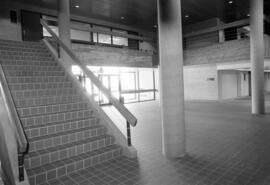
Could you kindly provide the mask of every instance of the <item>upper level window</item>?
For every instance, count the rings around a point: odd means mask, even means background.
[[[119,29],[115,29],[110,27],[96,25],[72,20],[70,23],[71,27],[70,31],[71,39],[72,40],[76,42],[92,42],[104,44],[121,46],[125,46],[131,49],[139,49],[139,41],[135,39],[126,38],[126,34],[138,35],[138,33]],[[49,26],[56,34],[57,35],[59,35],[58,25],[57,18],[55,17],[47,16],[43,15],[43,18],[46,19]],[[43,36],[50,37],[52,36],[47,32],[47,30],[43,28]],[[96,31],[91,31],[90,32],[91,28],[98,30]]]
[[[111,44],[112,44],[112,39],[111,35],[107,34],[99,33],[95,33],[94,31],[93,36],[93,41],[98,43]],[[111,31],[111,29],[107,27],[93,25],[93,28],[96,29],[103,31]]]
[[[79,22],[71,21],[71,26],[72,28],[70,33],[71,35],[71,39],[76,40],[82,41],[86,41],[88,42],[92,41],[91,39],[91,35],[89,31],[90,25],[88,24]]]
[[[116,45],[128,46],[128,39],[123,37],[117,36],[113,36],[113,44]],[[111,31],[122,34],[127,34],[127,31],[114,29]]]

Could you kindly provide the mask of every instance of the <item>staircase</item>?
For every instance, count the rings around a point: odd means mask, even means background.
[[[30,144],[29,153],[25,159],[25,165],[28,177],[31,185],[45,184],[50,181],[67,175],[78,170],[90,167],[108,160],[116,158],[122,155],[122,148],[115,144],[113,137],[107,134],[105,126],[101,125],[91,109],[91,105],[80,94],[73,85],[71,80],[53,58],[42,43],[22,42],[8,41],[0,40],[0,61],[8,83],[9,88],[15,104],[20,119],[22,123]]]

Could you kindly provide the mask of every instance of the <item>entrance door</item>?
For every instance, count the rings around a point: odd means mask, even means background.
[[[99,79],[103,84],[105,87],[109,89],[113,96],[119,100],[120,96],[120,79],[119,75],[107,75],[101,74],[103,75],[99,75]],[[103,95],[100,91],[99,96],[99,104],[102,105],[106,105],[110,104],[110,102],[105,95]]]
[[[40,23],[40,21],[41,15],[37,13],[26,11],[21,11],[22,25],[22,35],[23,41],[40,41],[42,38],[42,27]]]

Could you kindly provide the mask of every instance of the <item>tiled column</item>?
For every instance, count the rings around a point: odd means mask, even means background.
[[[160,65],[160,94],[161,112],[162,120],[163,154],[168,157],[181,157],[185,155],[185,128],[184,105],[183,73],[183,57],[182,34],[181,7],[181,0],[158,0],[158,12],[159,34],[159,43]]]
[[[251,29],[250,33],[251,37],[251,71],[252,93],[252,113],[255,114],[264,114],[265,110],[264,93],[264,39],[263,35],[264,29],[263,22],[264,20],[263,15],[263,0],[250,0],[250,25]]]
[[[60,39],[69,47],[71,47],[71,43],[70,28],[70,0],[58,0],[58,19],[59,35]],[[61,48],[60,52],[61,58],[66,59],[68,59],[64,51]]]

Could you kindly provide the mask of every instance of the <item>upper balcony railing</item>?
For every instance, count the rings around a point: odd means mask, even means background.
[[[246,39],[250,37],[250,34],[249,19],[245,19],[243,20],[237,21],[230,23],[220,25],[196,31],[183,34],[183,45],[185,49],[189,49],[191,48],[207,46],[218,43],[222,43],[228,41],[235,40]]]
[[[234,22],[223,24],[222,24],[212,27],[200,30],[188,32],[183,34],[183,43],[184,49],[189,49],[191,48],[207,46],[218,43],[222,43],[228,41],[245,39],[249,39],[250,37],[250,20],[248,19],[242,19],[244,20],[239,20]],[[270,24],[269,20],[265,19],[264,24],[264,33],[269,35],[270,33]]]

